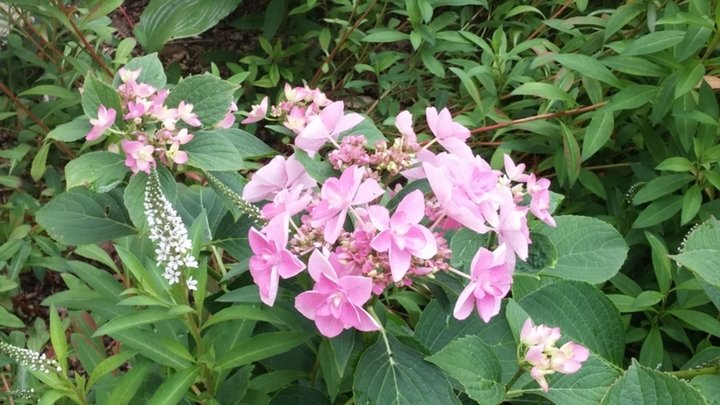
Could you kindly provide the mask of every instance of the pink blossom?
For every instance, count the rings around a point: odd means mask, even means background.
[[[396,116],[395,126],[401,134],[406,142],[413,145],[417,143],[417,137],[414,131],[413,127],[412,118],[412,114],[408,111],[403,111]]]
[[[149,110],[151,103],[145,99],[136,99],[136,101],[128,101],[127,106],[128,112],[122,117],[126,120],[128,120],[141,117]]]
[[[176,109],[170,109],[163,105],[152,109],[151,114],[162,123],[165,128],[171,131],[175,130],[178,117],[178,113]]]
[[[485,233],[490,229],[486,222],[488,217],[496,214],[499,204],[503,198],[499,193],[503,190],[498,187],[499,172],[493,170],[481,157],[470,154],[443,153],[429,157],[422,166],[432,189],[436,196],[441,207],[446,215],[470,229],[480,233]]]
[[[582,362],[586,361],[589,357],[589,350],[585,347],[579,344],[572,342],[567,342],[557,350],[553,352],[550,361],[550,367],[555,371],[566,374],[572,374],[579,370],[582,366]]]
[[[344,114],[344,103],[341,101],[336,101],[326,106],[318,115],[311,118],[308,124],[298,135],[295,140],[295,144],[312,156],[325,145],[326,142],[331,139],[336,140],[341,133],[351,129],[360,123],[363,119],[363,117],[355,113]]]
[[[310,256],[308,268],[309,273],[316,282],[313,290],[305,292],[297,296],[295,302],[296,309],[309,319],[314,320],[318,329],[324,336],[332,338],[340,334],[343,330],[353,327],[361,331],[372,331],[379,330],[380,326],[377,322],[362,306],[372,297],[372,280],[366,277],[347,275],[337,261],[331,262],[316,249]]]
[[[195,127],[199,127],[202,125],[196,114],[192,112],[194,107],[191,103],[185,103],[184,101],[180,101],[179,105],[177,107],[177,117],[183,121],[188,125]]]
[[[137,141],[121,140],[121,146],[126,156],[125,164],[135,173],[142,171],[149,174],[151,168],[155,166],[155,160],[153,157],[153,153],[155,149],[152,145],[147,145],[141,141]]]
[[[425,207],[423,193],[419,190],[415,190],[404,197],[397,207],[396,211],[390,217],[388,209],[379,205],[370,206],[368,210],[371,221],[380,233],[374,237],[371,243],[372,248],[380,252],[389,251],[389,261],[394,282],[401,281],[409,269],[412,256],[422,259],[431,259],[437,252],[437,247],[434,235],[424,226],[419,224],[424,216]]]
[[[531,197],[530,210],[536,217],[550,226],[555,227],[556,223],[550,212],[550,191],[549,193],[550,180],[542,178],[537,180],[534,174],[529,174],[527,182],[527,190]]]
[[[307,123],[307,116],[306,118],[307,109],[303,107],[292,107],[290,111],[287,115],[283,125],[297,134],[301,132],[305,127]]]
[[[524,173],[526,165],[522,163],[516,166],[515,164],[510,156],[506,154],[503,155],[505,171],[508,177],[511,181],[524,182],[528,181],[529,176]]]
[[[229,112],[225,116],[220,122],[215,125],[216,128],[220,128],[225,129],[230,128],[235,122],[235,112],[238,111],[238,107],[236,103],[232,102]]]
[[[304,193],[305,187],[299,184],[290,189],[283,189],[274,196],[273,201],[264,205],[261,210],[262,217],[267,220],[272,220],[282,215],[290,217],[304,210],[312,200],[312,194],[308,192]]]
[[[258,105],[253,105],[251,111],[245,119],[240,123],[244,124],[248,124],[257,122],[263,120],[266,116],[268,108],[268,103],[269,99],[266,95]]]
[[[171,142],[174,142],[179,144],[182,145],[186,144],[191,141],[194,137],[194,135],[190,133],[189,132],[187,128],[184,128],[180,130],[175,134],[170,137]]]
[[[435,136],[439,143],[449,151],[453,152],[460,149],[467,149],[465,142],[471,135],[469,130],[460,124],[453,121],[449,111],[446,107],[439,112],[433,107],[426,108],[426,117],[430,130]]]
[[[527,208],[515,205],[511,196],[508,196],[505,201],[501,203],[499,217],[487,216],[491,225],[498,235],[499,242],[507,244],[509,248],[523,260],[526,260],[528,256],[528,248],[531,241],[527,224]]]
[[[512,275],[514,264],[508,257],[505,245],[500,245],[492,252],[482,247],[476,254],[471,263],[471,280],[459,296],[453,314],[458,319],[466,319],[475,307],[483,321],[487,322],[500,311],[501,301],[509,291],[513,280]]]
[[[187,152],[179,150],[179,143],[173,143],[169,149],[165,153],[167,157],[175,163],[179,165],[183,164],[187,162],[189,157]]]
[[[291,189],[298,185],[302,185],[305,188],[311,188],[315,186],[316,182],[306,171],[303,165],[292,156],[286,159],[282,156],[276,156],[266,165],[257,171],[253,176],[251,180],[245,187],[243,191],[243,198],[250,202],[257,202],[263,200],[272,200],[277,193],[285,189]]]
[[[161,89],[156,93],[152,96],[150,98],[152,105],[151,111],[157,111],[161,110],[169,93],[168,89]]]
[[[523,325],[520,335],[521,342],[527,346],[541,345],[543,348],[552,346],[560,339],[561,335],[560,328],[552,328],[542,325],[535,326],[530,318],[528,318]]]
[[[97,118],[93,119],[91,118],[89,121],[93,126],[91,130],[87,133],[86,137],[85,137],[87,141],[91,141],[96,139],[100,137],[103,133],[113,125],[116,117],[116,110],[112,108],[108,109],[103,105],[100,105],[97,114]]]
[[[141,72],[141,69],[134,70],[130,70],[123,67],[118,70],[118,74],[122,82],[125,83],[135,82],[138,79]]]
[[[347,213],[351,206],[368,203],[383,194],[383,190],[377,182],[373,179],[362,180],[365,174],[365,170],[354,165],[347,168],[339,178],[330,178],[326,180],[321,189],[321,199],[319,203],[313,210],[311,225],[316,228],[324,226],[324,237],[327,243],[334,243],[341,232],[346,218]]]
[[[144,83],[137,83],[133,81],[128,83],[132,92],[136,97],[143,98],[148,98],[152,96],[156,91],[154,87],[148,84]]]
[[[540,386],[544,392],[549,392],[549,386],[545,376],[549,374],[553,374],[555,371],[550,368],[550,361],[544,352],[542,346],[538,345],[529,348],[528,352],[526,354],[525,359],[532,367],[530,371],[531,376]]]
[[[259,232],[254,228],[250,229],[248,239],[253,254],[249,262],[249,269],[254,282],[259,288],[261,300],[267,305],[272,306],[276,298],[278,290],[279,278],[287,279],[296,275],[305,268],[304,264],[287,249],[289,218],[282,218],[277,221],[272,221],[263,229],[263,233]]]

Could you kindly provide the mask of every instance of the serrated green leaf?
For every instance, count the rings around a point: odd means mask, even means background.
[[[166,100],[166,105],[173,108],[178,106],[181,101],[192,104],[193,108],[192,112],[196,114],[201,123],[206,127],[210,127],[221,121],[229,111],[233,100],[233,94],[235,86],[221,79],[209,74],[191,76],[184,79],[171,91]],[[234,0],[218,0],[221,1],[236,1]]]
[[[404,345],[390,334],[387,338],[391,356],[387,351],[382,338],[378,340],[364,352],[358,363],[353,384],[353,394],[357,403],[380,404],[413,405],[430,404],[460,404],[444,374],[435,366],[425,361],[421,354]]]
[[[187,164],[203,170],[212,171],[236,171],[244,167],[242,156],[238,152],[237,148],[226,138],[221,136],[217,136],[212,132],[203,132],[196,136],[187,144],[183,148],[188,154],[188,160]]]
[[[71,161],[65,166],[66,182],[67,189],[83,186],[100,193],[107,192],[111,190],[121,182],[129,171],[125,163],[122,155],[105,151],[94,151],[82,155]]]
[[[156,89],[163,89],[167,83],[167,80],[163,66],[159,58],[157,53],[151,53],[140,57],[136,57],[132,59],[125,64],[124,69],[129,70],[141,70],[136,81],[139,83],[144,83],[152,86]],[[118,73],[113,78],[113,84],[116,88],[122,83]],[[124,41],[133,38],[126,38]],[[117,52],[120,52],[119,47]]]
[[[602,401],[602,405],[639,404],[673,404],[677,403],[702,405],[708,403],[699,392],[686,382],[663,372],[642,366],[634,360],[632,364],[621,379],[620,379],[611,387]]]

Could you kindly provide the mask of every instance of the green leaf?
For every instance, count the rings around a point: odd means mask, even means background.
[[[636,56],[652,54],[676,45],[682,41],[685,35],[685,31],[657,31],[643,36],[632,41],[620,54],[624,56]]]
[[[116,112],[116,117],[115,124],[122,122],[122,111],[120,97],[115,89],[109,85],[99,80],[92,76],[87,76],[83,86],[82,101],[82,106],[86,116],[92,118],[96,118],[100,104],[109,109],[113,108]]]
[[[306,341],[310,337],[302,332],[284,331],[259,334],[244,340],[218,360],[216,367],[221,370],[226,370],[238,367],[284,353],[292,349]]]
[[[465,89],[477,105],[482,105],[482,101],[479,90],[476,85],[471,76],[470,76],[463,70],[459,68],[455,67],[448,68],[459,78]]]
[[[49,329],[52,346],[59,363],[65,373],[68,369],[67,359],[68,351],[68,346],[62,321],[54,305],[51,305],[50,312],[50,325]]]
[[[483,404],[497,404],[502,402],[505,396],[505,386],[500,382],[501,376],[501,366],[493,350],[478,336],[467,336],[453,341],[439,352],[425,359],[434,363],[463,385],[469,397]]]
[[[212,315],[202,326],[203,329],[215,324],[226,321],[239,319],[244,320],[263,321],[278,324],[282,324],[283,322],[269,311],[259,308],[246,305],[234,305],[223,309]]]
[[[371,149],[375,149],[378,142],[387,142],[387,139],[377,127],[372,119],[367,116],[363,115],[363,120],[354,127],[338,135],[338,143],[344,136],[351,135],[363,135],[367,141],[367,146]]]
[[[547,377],[550,389],[547,393],[539,389],[527,389],[533,386],[534,382],[524,388],[524,392],[531,392],[543,396],[555,404],[594,405],[600,402],[610,386],[616,381],[621,374],[621,370],[609,363],[599,356],[593,354],[583,363],[581,369],[571,374],[565,374],[557,373]]]
[[[21,319],[14,315],[8,312],[4,307],[0,306],[0,325],[11,328],[22,328],[26,326]]]
[[[273,396],[269,404],[271,405],[301,404],[306,405],[330,405],[331,403],[327,396],[319,390],[310,387],[294,385],[283,389]]]
[[[677,403],[698,405],[707,404],[706,399],[694,388],[686,382],[670,375],[641,365],[634,360],[631,365],[621,379],[611,386],[601,404],[606,405],[633,404],[673,404]]]
[[[94,337],[112,334],[116,332],[122,331],[127,329],[158,322],[164,320],[176,318],[179,316],[178,315],[165,309],[146,309],[125,314],[111,320],[97,329],[93,336]]]
[[[557,252],[557,260],[554,266],[544,270],[540,273],[566,279],[585,281],[591,283],[601,283],[611,278],[617,273],[624,262],[629,248],[620,234],[610,225],[595,218],[576,216],[555,216],[557,227],[554,228],[542,223],[533,231],[547,237],[554,246]]]
[[[520,305],[531,317],[535,324],[545,324],[552,327],[560,327],[564,336],[586,346],[590,351],[617,365],[621,364],[624,357],[624,327],[618,311],[608,298],[599,290],[590,284],[574,281],[560,281],[546,286],[518,300]]]
[[[662,365],[664,352],[664,347],[660,331],[657,326],[652,326],[642,345],[639,357],[639,363],[652,368],[658,368]]]
[[[667,174],[658,177],[650,181],[641,189],[637,193],[633,198],[633,204],[637,205],[658,199],[681,188],[694,180],[694,176],[687,174]]]
[[[636,3],[628,3],[617,8],[608,19],[605,26],[604,37],[603,41],[607,41],[613,34],[617,32],[634,19],[645,9],[642,4]]]
[[[568,102],[570,104],[575,104],[575,101],[569,94],[553,84],[536,82],[529,83],[525,83],[512,90],[511,95],[526,95],[533,96],[550,100],[560,100]]]
[[[600,81],[615,87],[621,87],[619,80],[613,75],[611,71],[596,59],[583,54],[558,54],[553,57],[557,62],[570,69],[574,70],[583,75]]]
[[[127,70],[140,70],[140,74],[136,82],[148,84],[157,89],[161,89],[165,87],[167,80],[163,66],[159,58],[157,53],[151,53],[149,54],[131,59],[124,67]],[[113,78],[113,86],[117,87],[122,83],[118,73]]]
[[[193,366],[173,374],[164,381],[158,388],[148,402],[149,405],[174,405],[179,403],[184,398],[190,387],[193,384],[200,373],[200,368],[197,366]]]
[[[702,394],[705,398],[709,400],[711,405],[716,405],[720,404],[720,375],[701,375],[694,378],[689,383]]]
[[[56,85],[38,85],[22,92],[17,95],[21,97],[31,95],[51,96],[59,98],[70,99],[74,99],[79,97],[79,93],[67,89]]]
[[[681,309],[670,309],[669,313],[684,322],[702,331],[717,337],[720,337],[720,322],[714,317],[700,311]]]
[[[166,100],[166,105],[173,108],[178,106],[181,101],[192,104],[193,108],[192,112],[196,114],[198,118],[205,127],[212,126],[221,121],[229,111],[233,100],[233,94],[235,87],[231,84],[221,79],[209,74],[191,76],[184,79],[171,91]],[[234,0],[217,0],[220,1],[236,1]],[[190,1],[188,0],[175,0],[178,1]]]
[[[76,188],[58,195],[37,212],[36,220],[53,238],[63,243],[71,245],[81,245],[100,242],[134,234],[135,230],[129,223],[128,215],[121,202],[120,193],[115,190],[106,194],[95,194],[88,190]]]
[[[629,75],[655,77],[661,77],[666,75],[666,70],[645,58],[630,56],[610,56],[600,59],[600,60],[604,65],[610,68]]]
[[[593,116],[585,132],[582,148],[582,160],[585,161],[593,155],[603,147],[611,137],[614,127],[614,116],[612,112],[596,112]]]
[[[84,138],[93,126],[89,122],[88,117],[82,116],[76,118],[72,121],[58,126],[52,130],[47,135],[47,139],[53,139],[65,142],[72,142]]]
[[[306,152],[296,147],[294,154],[296,158],[303,166],[310,176],[319,182],[324,182],[327,178],[336,176],[337,175],[328,161],[320,160],[320,156],[316,154],[314,158],[309,156]]]
[[[212,132],[203,132],[194,137],[183,149],[188,153],[188,164],[200,169],[210,171],[236,171],[244,167],[243,160],[237,149],[227,138],[220,136]]]
[[[383,43],[396,42],[408,39],[410,35],[388,28],[377,28],[370,31],[362,40],[364,42],[379,43]]]
[[[47,159],[49,151],[51,144],[45,143],[38,151],[33,159],[31,166],[30,175],[33,180],[38,181],[44,176],[46,170],[47,164]]]
[[[137,330],[130,329],[113,333],[112,338],[132,348],[139,350],[141,354],[156,363],[179,370],[189,367],[193,358],[186,348],[180,344],[177,340],[162,339],[158,334]]]
[[[720,287],[720,274],[717,270],[720,266],[720,223],[715,219],[710,219],[696,228],[686,239],[681,253],[671,257],[682,265],[691,270],[701,278],[717,288]]]
[[[135,36],[146,51],[151,52],[159,51],[169,40],[196,36],[214,26],[221,20],[227,16],[240,4],[242,0],[215,0],[211,2],[200,0],[152,0],[144,10],[134,30]]]
[[[204,134],[208,133],[221,136],[230,141],[236,148],[243,160],[248,159],[254,159],[271,156],[278,153],[254,135],[246,131],[235,128],[230,128],[228,129],[215,129],[211,131],[200,131],[196,133],[196,136],[205,136]]]
[[[102,193],[109,191],[116,187],[125,177],[129,170],[125,165],[123,156],[119,154],[105,151],[94,151],[82,155],[72,160],[65,166],[66,182],[67,189],[81,186],[89,188],[90,190]]]
[[[683,198],[683,202],[681,214],[681,225],[685,225],[695,218],[700,209],[702,202],[702,196],[700,188],[696,185],[692,185],[686,192]]]
[[[425,361],[421,354],[404,345],[391,335],[386,337],[389,349],[386,349],[384,341],[380,338],[362,354],[358,363],[353,384],[353,392],[356,403],[373,404],[417,405],[422,404],[460,404],[444,374],[435,366]]]
[[[637,229],[646,228],[663,222],[673,217],[676,213],[682,209],[683,200],[683,196],[668,196],[653,202],[646,207],[638,216],[632,226],[633,229]]]
[[[645,235],[651,247],[651,251],[653,267],[658,284],[662,293],[667,293],[671,284],[671,274],[672,266],[668,256],[669,254],[666,246],[662,240],[653,234],[646,231]]]
[[[469,266],[477,251],[487,243],[487,236],[485,235],[479,234],[467,228],[462,228],[453,235],[450,241],[450,248],[452,252],[451,265],[455,267],[460,267],[467,264]]]
[[[694,89],[698,85],[705,75],[705,68],[703,64],[699,62],[687,64],[680,72],[677,85],[675,89],[675,94],[674,96],[676,99],[684,95]]]
[[[612,97],[606,106],[599,111],[609,112],[630,109],[636,109],[650,102],[655,96],[657,92],[657,87],[648,85],[643,85],[633,84],[623,89]]]
[[[692,162],[690,162],[686,157],[675,156],[666,159],[654,168],[657,170],[679,172],[692,172],[695,168]]]
[[[113,388],[108,399],[108,404],[119,405],[126,405],[130,403],[144,381],[151,368],[151,363],[147,362],[139,362],[133,364],[133,367],[118,379]]]
[[[134,357],[139,352],[134,350],[127,350],[107,358],[100,362],[91,373],[87,386],[91,387],[103,377],[119,367]]]
[[[565,167],[570,185],[574,184],[579,176],[581,167],[581,159],[579,146],[576,138],[571,129],[561,122],[561,126],[563,138],[563,145],[564,167]]]

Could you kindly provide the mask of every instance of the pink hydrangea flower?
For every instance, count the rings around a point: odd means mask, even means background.
[[[302,211],[308,206],[312,199],[312,194],[308,192],[304,193],[305,187],[299,184],[290,189],[283,189],[274,196],[273,201],[264,205],[261,210],[261,214],[263,218],[269,221],[279,216],[284,215],[290,217]]]
[[[142,171],[149,174],[151,168],[155,167],[155,160],[153,156],[153,153],[155,149],[152,145],[147,145],[141,141],[121,140],[121,146],[126,156],[125,164],[135,173]]]
[[[134,70],[130,70],[123,67],[119,69],[118,74],[122,82],[125,83],[135,82],[139,77],[141,71],[140,69]]]
[[[254,123],[263,120],[267,114],[269,98],[266,96],[261,100],[260,104],[254,105],[253,104],[251,112],[248,115],[241,123],[246,124]]]
[[[307,109],[299,107],[292,107],[290,111],[287,115],[283,125],[287,128],[298,134],[304,129],[307,123]]]
[[[195,127],[199,127],[202,125],[196,114],[192,112],[194,107],[191,103],[186,103],[181,100],[176,110],[177,112],[177,117],[183,121],[188,125]]]
[[[145,99],[137,99],[134,101],[128,101],[127,106],[128,112],[122,117],[126,120],[129,120],[141,117],[148,111],[152,103]]]
[[[92,118],[88,121],[94,126],[87,134],[85,138],[87,141],[91,141],[97,139],[108,129],[113,125],[116,117],[116,110],[112,108],[108,109],[103,105],[100,105],[97,114],[97,118],[93,119]]]
[[[289,223],[287,218],[280,218],[280,220],[272,221],[263,229],[263,233],[259,232],[254,228],[250,229],[248,239],[253,254],[249,262],[249,269],[254,282],[259,288],[261,300],[267,305],[272,306],[277,296],[279,282],[279,278],[287,279],[296,275],[305,268],[305,264],[287,249]]]
[[[526,167],[523,163],[516,165],[510,156],[506,154],[503,155],[505,171],[508,178],[510,181],[524,182],[528,181],[529,177],[528,175],[524,173]]]
[[[295,145],[302,149],[312,156],[325,145],[326,142],[331,139],[336,140],[341,133],[351,129],[360,123],[364,118],[358,114],[354,113],[344,114],[344,103],[341,101],[336,101],[326,106],[318,115],[313,117],[308,124],[298,135],[295,140]]]
[[[324,227],[324,237],[327,243],[334,243],[337,239],[341,232],[349,209],[355,205],[366,204],[383,194],[383,190],[375,179],[362,180],[365,174],[365,170],[354,165],[347,168],[339,178],[330,178],[326,180],[321,189],[321,200],[313,210],[311,223],[314,228]]]
[[[421,259],[431,259],[437,252],[437,247],[434,235],[424,226],[419,224],[424,216],[425,209],[424,196],[420,190],[415,190],[404,197],[397,207],[396,211],[390,217],[388,209],[379,205],[370,206],[368,210],[370,220],[380,233],[375,236],[371,243],[371,247],[377,251],[382,252],[389,251],[389,260],[393,281],[398,282],[402,280],[410,267],[412,255]]]
[[[550,212],[550,191],[549,193],[550,180],[542,178],[538,180],[534,174],[529,174],[527,182],[527,190],[531,197],[530,210],[536,217],[550,226],[555,227],[556,223]]]
[[[277,193],[285,189],[292,189],[301,184],[304,188],[311,188],[315,186],[316,182],[306,171],[303,166],[293,155],[286,159],[282,156],[276,156],[266,165],[255,173],[250,181],[245,187],[243,191],[243,198],[250,202],[256,202],[264,200],[272,200]]]
[[[316,249],[310,256],[308,270],[311,276],[316,282],[313,290],[302,293],[296,297],[295,304],[296,309],[309,319],[314,320],[318,329],[324,336],[332,338],[340,334],[344,329],[355,328],[361,331],[372,331],[379,330],[380,326],[377,322],[362,306],[372,297],[372,280],[366,277],[347,275],[345,269],[342,269],[337,261],[331,262]]]
[[[179,150],[179,143],[173,143],[170,148],[166,150],[165,155],[176,164],[181,165],[187,162],[189,158],[187,152]]]
[[[471,263],[471,281],[460,294],[453,313],[454,317],[461,320],[467,318],[472,312],[475,307],[483,321],[487,322],[500,311],[501,301],[508,293],[512,283],[512,274],[514,267],[514,262],[508,258],[505,245],[500,245],[492,252],[482,247],[476,254]]]
[[[499,172],[492,170],[488,163],[478,156],[473,156],[471,152],[467,154],[445,153],[427,157],[422,166],[425,174],[445,214],[470,229],[480,233],[487,233],[490,229],[486,221],[488,216],[495,215],[500,202],[504,198],[498,194],[502,189],[498,187]]]
[[[215,125],[216,128],[220,128],[225,129],[230,128],[235,122],[235,115],[234,113],[238,111],[238,107],[236,103],[232,102],[229,112],[225,116],[220,122]]]
[[[511,196],[507,196],[505,201],[500,206],[499,216],[496,221],[495,216],[486,216],[494,230],[497,232],[500,243],[504,243],[523,260],[527,259],[529,245],[531,241],[527,224],[527,208],[515,205]]]
[[[416,134],[413,129],[412,114],[408,111],[403,111],[398,114],[395,121],[395,125],[398,130],[401,134],[406,142],[410,144],[417,144],[417,138]]]
[[[460,124],[453,121],[449,111],[446,107],[439,112],[433,107],[426,108],[426,117],[428,125],[431,131],[435,136],[439,143],[447,150],[452,152],[463,149],[469,149],[465,142],[471,135],[469,130]]]
[[[587,348],[574,342],[568,342],[559,348],[554,345],[561,338],[561,332],[559,328],[551,328],[544,325],[535,326],[531,319],[527,319],[522,328],[520,336],[521,343],[528,348],[524,357],[526,362],[531,366],[530,375],[540,386],[543,391],[548,392],[549,386],[545,376],[556,373],[571,374],[576,372],[582,367],[582,363],[588,359],[590,353]]]

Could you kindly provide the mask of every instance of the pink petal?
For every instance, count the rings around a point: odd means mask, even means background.
[[[392,242],[392,234],[388,231],[383,231],[374,237],[370,244],[373,249],[379,252],[384,252],[389,250],[391,246]]]
[[[411,256],[409,252],[395,248],[394,244],[390,249],[389,260],[393,281],[397,282],[401,281],[409,269],[411,260]]]
[[[378,230],[382,232],[388,228],[390,223],[389,212],[385,207],[378,205],[374,205],[367,208],[369,209],[367,211],[372,224]]]
[[[250,228],[248,235],[249,244],[253,253],[258,253],[267,250],[274,250],[271,244],[265,237],[265,236],[254,228]]]
[[[315,320],[316,325],[321,334],[329,338],[335,337],[341,333],[345,328],[347,326],[340,320],[332,316],[318,316]]]
[[[281,277],[285,279],[293,277],[299,273],[305,268],[305,264],[293,254],[289,251],[285,249],[280,252],[280,261],[279,265],[278,272]]]
[[[466,319],[472,312],[474,307],[474,292],[476,288],[477,284],[474,282],[470,282],[464,289],[459,296],[457,301],[453,312],[453,316],[457,319],[462,320]]]
[[[337,101],[328,105],[321,111],[320,115],[321,121],[328,132],[328,133],[333,131],[337,124],[343,116],[344,106],[343,101]]]
[[[308,262],[308,271],[313,279],[317,282],[322,279],[321,275],[328,277],[333,280],[337,280],[338,278],[335,270],[331,264],[325,256],[318,250],[314,250],[311,255]]]
[[[347,209],[343,209],[338,215],[328,220],[325,225],[324,233],[323,233],[325,241],[332,244],[336,242],[341,232],[342,232],[347,213]]]
[[[315,313],[318,307],[324,304],[327,298],[326,294],[322,294],[315,291],[307,291],[298,295],[295,300],[295,308],[302,314],[309,319],[314,320],[315,318]]]
[[[404,197],[397,207],[396,212],[401,212],[405,214],[407,219],[407,223],[418,224],[423,219],[425,211],[425,202],[423,193],[419,190],[415,190]]]
[[[380,326],[374,318],[365,310],[361,307],[354,307],[355,315],[356,320],[354,321],[352,326],[361,331],[366,332],[375,331],[380,330]]]
[[[352,113],[345,115],[338,121],[336,125],[331,132],[331,136],[335,138],[340,134],[349,130],[350,130],[362,122],[364,118],[360,115],[356,113]]]
[[[352,201],[352,204],[355,205],[367,203],[375,199],[385,192],[375,179],[366,179],[359,187],[357,193]]]
[[[361,276],[345,276],[338,280],[338,286],[346,292],[349,302],[355,306],[362,306],[371,298],[372,290],[372,279]]]

